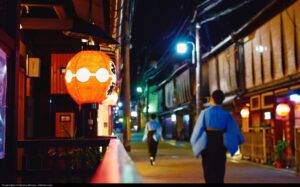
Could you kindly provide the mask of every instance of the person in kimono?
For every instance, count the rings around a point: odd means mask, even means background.
[[[155,165],[155,160],[158,147],[159,141],[163,139],[162,136],[162,129],[160,123],[155,120],[156,118],[156,114],[151,114],[150,117],[150,121],[147,122],[145,126],[144,134],[143,139],[144,143],[146,140],[148,145],[148,150],[150,163],[151,165]]]
[[[244,138],[236,122],[233,118],[230,113],[224,110],[221,105],[225,97],[223,92],[220,90],[215,90],[212,94],[210,101],[211,106],[201,111],[199,116],[194,127],[190,140],[194,154],[198,159],[201,154],[202,158],[202,162],[204,177],[206,183],[224,183],[225,170],[226,164],[226,152],[229,151],[232,157],[238,149],[238,146],[244,142]]]

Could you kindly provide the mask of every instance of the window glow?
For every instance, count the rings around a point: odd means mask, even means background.
[[[184,120],[187,124],[190,120],[190,116],[188,115],[184,115],[183,118],[183,122]]]
[[[290,101],[292,101],[296,103],[300,103],[300,95],[296,94],[292,94],[291,96],[290,94]]]
[[[260,53],[264,53],[262,52],[267,51],[267,47],[261,46],[263,45],[258,45],[257,47],[256,45],[256,49],[255,47],[256,52]]]
[[[271,113],[272,112],[264,112],[264,120],[270,120],[272,118]]]
[[[132,111],[131,113],[131,117],[137,117],[138,115],[138,113],[136,111]]]
[[[175,114],[172,114],[171,116],[171,120],[172,122],[176,122],[177,119]]]
[[[149,103],[148,108],[148,113],[153,113],[154,111],[155,113],[154,108],[151,103],[150,105]],[[143,112],[146,113],[146,107],[144,107]]]

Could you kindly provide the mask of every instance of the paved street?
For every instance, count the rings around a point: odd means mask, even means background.
[[[159,144],[158,152],[155,166],[151,166],[147,154],[146,143],[140,142],[142,133],[132,133],[131,151],[129,154],[134,162],[137,170],[145,183],[204,183],[203,175],[202,172],[201,159],[195,159],[191,150],[190,144],[186,142],[164,141]],[[278,169],[271,166],[263,165],[239,159],[239,157],[234,158],[229,158],[227,162],[227,166],[225,178],[225,183],[300,183],[300,176],[296,176],[294,170]]]

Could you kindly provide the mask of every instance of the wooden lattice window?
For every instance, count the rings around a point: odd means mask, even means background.
[[[250,97],[250,110],[253,111],[261,109],[260,108],[260,95],[258,95]]]

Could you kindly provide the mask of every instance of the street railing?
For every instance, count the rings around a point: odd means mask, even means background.
[[[133,162],[126,151],[119,139],[114,139],[110,141],[110,142],[101,164],[97,169],[93,177],[92,178],[91,183],[140,183],[142,182],[141,178],[137,172],[136,170]]]
[[[111,136],[100,136],[102,137],[77,139],[27,139],[18,141],[18,161],[17,165],[18,177],[17,182],[28,183],[88,183],[99,165],[101,165],[102,160],[110,141],[115,139],[117,137]]]

